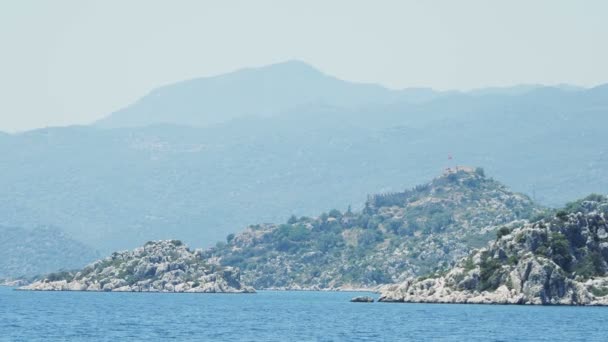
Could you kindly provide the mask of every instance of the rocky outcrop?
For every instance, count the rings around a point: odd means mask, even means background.
[[[451,169],[428,183],[402,192],[369,196],[364,210],[342,212],[334,209],[317,217],[293,217],[283,224],[262,224],[249,226],[242,233],[229,235],[226,242],[206,252],[207,257],[223,265],[238,267],[243,271],[243,280],[258,289],[322,290],[359,289],[373,289],[380,285],[402,281],[409,277],[447,268],[469,253],[471,249],[484,246],[494,238],[497,225],[528,218],[539,209],[527,196],[512,192],[500,183],[485,176],[482,169],[460,167]]]
[[[351,299],[350,302],[365,303],[370,303],[374,302],[374,299],[372,297],[366,296],[358,296]]]
[[[167,240],[161,241],[149,242],[144,246],[131,251],[113,253],[110,257],[97,261],[76,272],[63,272],[50,274],[41,279],[19,289],[24,290],[57,291],[91,291],[126,292],[162,292],[243,293],[256,292],[251,288],[243,285],[240,280],[240,272],[237,268],[214,265],[207,263],[203,258],[200,250],[192,251],[178,240]]]
[[[570,204],[550,217],[526,224],[505,226],[498,230],[497,239],[488,246],[473,253],[444,275],[427,278],[411,278],[399,284],[386,286],[381,291],[380,301],[391,302],[464,303],[489,304],[600,305],[608,305],[608,223],[608,200],[602,196],[593,195],[583,200]]]

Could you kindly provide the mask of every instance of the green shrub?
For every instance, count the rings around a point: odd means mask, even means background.
[[[568,212],[564,211],[565,210],[561,210],[557,212],[555,216],[560,220],[563,221],[567,221],[568,219]]]
[[[502,237],[510,234],[511,233],[511,229],[507,227],[502,227],[496,231],[497,239],[503,238]]]
[[[480,267],[480,291],[489,290],[494,290],[499,286],[500,272],[501,264],[499,260],[492,258],[486,254],[482,256]]]
[[[519,259],[516,255],[512,255],[508,257],[507,262],[510,265],[517,265],[519,261]]]
[[[302,241],[308,239],[310,236],[310,231],[305,227],[301,225],[291,225],[283,224],[274,232],[274,236],[279,239],[284,238],[293,241]]]
[[[530,216],[530,221],[533,222],[537,222],[542,220],[546,220],[552,217],[553,213],[553,211],[551,210],[541,210],[543,211],[538,212],[531,217]]]
[[[338,210],[336,209],[332,209],[328,214],[328,216],[334,218],[338,219],[342,217],[342,213]]]
[[[595,193],[593,193],[584,198],[585,202],[586,201],[605,202],[607,198],[603,195]]]
[[[383,240],[383,237],[381,232],[377,230],[365,230],[359,235],[358,240],[358,245],[362,247],[367,247],[372,245]]]
[[[337,246],[342,244],[343,240],[341,235],[329,233],[323,233],[315,240],[315,244],[318,249],[323,252],[327,252],[331,250]]]
[[[229,266],[239,266],[243,263],[245,259],[242,256],[234,254],[229,254],[224,257],[222,257],[221,262],[222,265]]]
[[[377,284],[385,284],[389,283],[393,280],[391,278],[382,271],[378,269],[374,269],[373,271],[369,272],[370,273],[365,276],[370,280]]]
[[[295,215],[291,215],[287,222],[289,224],[294,224],[298,222],[298,220],[296,216]]]
[[[463,266],[464,270],[468,272],[469,271],[475,268],[475,264],[473,260],[472,256],[469,256],[465,261]]]
[[[577,275],[579,275],[586,279],[595,276],[601,276],[605,274],[603,266],[602,256],[598,252],[594,251],[586,255],[582,258],[581,262],[578,263],[574,269]]]
[[[46,276],[47,281],[58,281],[65,280],[69,282],[73,280],[73,275],[71,272],[63,271],[58,271],[60,272],[51,273]]]
[[[547,257],[548,255],[548,250],[546,246],[544,245],[540,245],[542,246],[537,247],[535,251],[534,252],[535,254]]]
[[[603,297],[608,295],[608,288],[604,287],[600,288],[593,286],[591,289],[592,294],[597,297]]]
[[[563,234],[556,232],[551,234],[549,242],[551,250],[551,257],[553,261],[565,270],[569,270],[573,258],[572,257],[570,248],[570,244],[567,238]]]

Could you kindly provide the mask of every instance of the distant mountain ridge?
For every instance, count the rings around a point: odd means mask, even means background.
[[[146,97],[120,115],[111,115],[118,128],[104,128],[100,125],[47,128],[10,135],[0,135],[0,225],[23,227],[57,225],[73,238],[106,252],[133,248],[150,239],[180,239],[192,245],[208,246],[253,222],[280,222],[290,215],[313,215],[327,208],[362,207],[367,193],[398,191],[421,183],[450,164],[480,165],[515,191],[527,193],[542,205],[557,206],[591,192],[608,193],[608,145],[604,128],[608,123],[608,85],[573,91],[556,87],[539,87],[516,94],[500,89],[484,95],[453,92],[410,94],[377,86],[359,85],[337,80],[297,61],[169,86],[158,90],[163,106],[154,104],[156,96]],[[202,109],[211,108],[211,117],[222,116],[225,103],[227,121],[204,126],[187,124],[179,115],[198,120]],[[277,115],[239,117],[241,103],[248,108],[291,108]],[[132,116],[138,119],[121,127],[121,120]],[[157,110],[163,124],[147,113]],[[313,102],[322,95],[334,101]],[[313,82],[297,82],[300,74]],[[263,90],[265,82],[278,92]],[[217,80],[230,80],[221,88]],[[293,76],[282,78],[288,68]],[[286,83],[305,88],[283,87]],[[222,90],[220,96],[208,89]],[[240,87],[240,78],[249,79]]]
[[[203,126],[227,122],[235,118],[264,117],[276,115],[307,105],[325,105],[350,108],[372,105],[387,104],[404,100],[423,101],[438,97],[438,92],[423,88],[400,91],[390,90],[379,85],[347,82],[327,75],[305,63],[294,60],[258,68],[248,68],[217,76],[193,79],[157,88],[132,105],[120,110],[97,122],[96,126],[109,128],[152,125],[162,123]]]
[[[253,68],[246,68],[215,76],[197,78],[171,84],[157,88],[133,104],[115,112],[95,123],[97,127],[112,128],[143,126],[158,124],[172,124],[204,127],[241,118],[266,117],[281,115],[309,106],[329,106],[348,110],[397,104],[418,104],[444,97],[457,96],[518,96],[542,89],[554,89],[563,92],[581,91],[585,89],[565,84],[553,86],[536,84],[481,88],[468,91],[437,91],[430,88],[408,88],[400,90],[392,90],[376,84],[349,82],[328,75],[306,63],[296,59],[284,62]]]
[[[0,226],[0,279],[9,279],[26,278],[63,269],[69,269],[81,267],[100,256],[93,248],[74,240],[57,228],[49,227],[42,227],[29,230],[21,228]]]

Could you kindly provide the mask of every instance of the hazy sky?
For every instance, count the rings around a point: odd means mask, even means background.
[[[36,1],[0,1],[0,92],[0,131],[16,131],[46,126],[91,122],[130,103],[157,86],[185,79],[222,73],[246,66],[256,66],[292,59],[299,59],[312,64],[325,72],[347,80],[381,83],[390,88],[425,86],[441,89],[464,89],[525,83],[567,83],[590,86],[608,82],[608,1],[603,0],[441,1],[360,1],[314,0],[298,1],[154,1],[112,0]]]

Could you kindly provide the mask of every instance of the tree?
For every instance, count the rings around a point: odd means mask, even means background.
[[[296,216],[295,215],[291,215],[287,222],[289,224],[294,224],[298,221]]]
[[[340,211],[336,209],[332,209],[329,213],[329,217],[335,218],[337,219],[341,218],[342,215]]]
[[[550,245],[552,253],[551,253],[553,261],[565,270],[569,270],[571,263],[573,259],[570,250],[570,245],[568,239],[561,233],[556,232],[551,234]]]
[[[497,239],[503,238],[502,237],[510,234],[512,230],[505,226],[504,226],[499,229],[498,228],[497,235]]]

